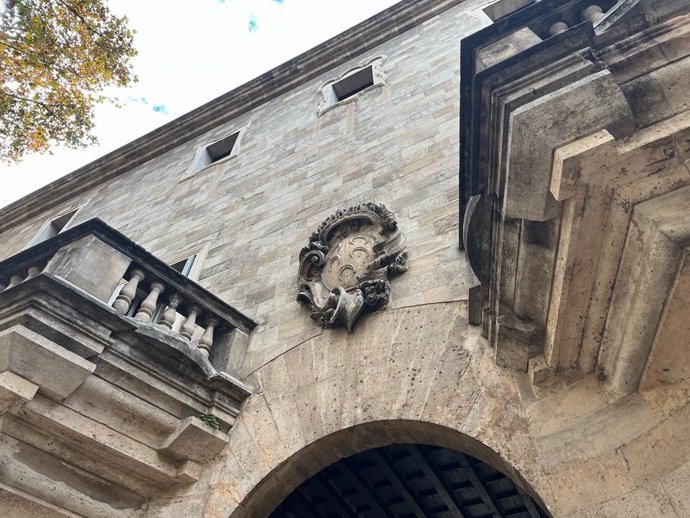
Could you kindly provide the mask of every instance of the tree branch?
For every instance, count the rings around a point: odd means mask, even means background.
[[[37,100],[24,97],[1,90],[0,91],[0,97],[3,96],[12,98],[20,101],[24,101],[36,104],[42,106],[52,114],[56,114],[55,113],[52,108],[59,107],[72,107],[72,106],[60,103],[52,104]]]
[[[86,28],[90,31],[92,35],[95,35],[101,37],[103,36],[102,33],[90,25],[89,23],[79,12],[66,2],[62,0],[57,0],[57,2],[64,6],[68,10],[74,14],[78,18],[79,18]]]

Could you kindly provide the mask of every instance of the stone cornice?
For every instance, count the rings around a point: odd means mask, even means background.
[[[0,233],[43,211],[148,161],[226,122],[275,98],[337,66],[408,30],[464,0],[404,0],[390,8],[225,94],[51,183],[0,210]]]

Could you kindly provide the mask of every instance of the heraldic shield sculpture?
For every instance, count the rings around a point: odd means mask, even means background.
[[[344,210],[339,210],[324,221],[310,237],[309,242],[300,252],[299,273],[300,285],[297,300],[312,309],[312,317],[325,327],[345,326],[349,332],[360,315],[372,312],[386,305],[390,297],[389,277],[407,271],[407,254],[404,237],[398,228],[393,214],[383,204],[367,203]]]

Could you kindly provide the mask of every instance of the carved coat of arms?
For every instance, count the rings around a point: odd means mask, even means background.
[[[360,315],[377,310],[388,303],[390,296],[389,276],[407,271],[407,255],[404,237],[398,228],[392,213],[382,204],[367,203],[344,210],[339,210],[324,221],[310,237],[308,245],[301,250],[299,258],[299,277],[300,283],[297,300],[312,309],[312,317],[325,327],[345,326],[349,332]]]

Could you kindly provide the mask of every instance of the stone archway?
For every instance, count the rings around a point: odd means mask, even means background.
[[[459,432],[433,423],[414,421],[378,421],[360,425],[331,434],[307,446],[293,455],[262,480],[232,514],[232,518],[267,516],[274,518],[287,518],[291,516],[310,516],[314,518],[329,516],[360,516],[364,518],[378,516],[456,517],[505,516],[536,518],[549,516],[541,499],[525,480],[495,452],[478,441]],[[394,487],[378,491],[376,484],[390,485]],[[331,514],[320,514],[319,509],[330,508]]]
[[[548,509],[555,505],[549,477],[542,468],[515,379],[495,365],[491,351],[479,338],[477,330],[467,325],[465,302],[449,302],[417,307],[393,308],[368,316],[351,335],[343,330],[326,330],[257,368],[249,380],[258,390],[246,402],[232,430],[228,446],[201,475],[198,483],[157,504],[167,515],[196,515],[217,518],[265,518],[294,489],[320,470],[341,459],[369,449],[397,444],[421,444],[448,448],[476,457],[505,473]]]
[[[543,518],[547,516],[528,494],[508,477],[492,466],[473,457],[447,448],[416,444],[403,444],[371,449],[337,461],[302,483],[271,513],[270,518],[294,518],[302,515],[311,518],[346,517],[377,518],[381,517],[396,518],[402,517],[419,518],[432,516],[438,518],[475,518],[503,516],[514,518]]]

